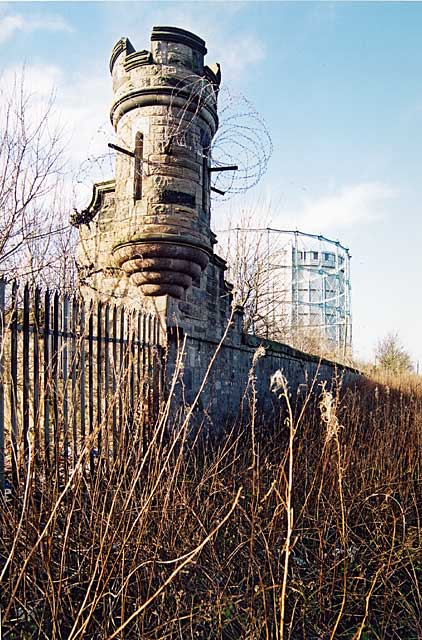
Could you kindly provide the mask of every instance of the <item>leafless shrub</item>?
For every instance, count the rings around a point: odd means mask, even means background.
[[[65,172],[63,132],[53,124],[52,112],[54,103],[53,95],[47,102],[43,102],[34,94],[29,93],[25,86],[25,77],[23,71],[21,76],[15,78],[14,84],[9,90],[4,86],[0,92],[0,272],[8,277],[23,276],[52,285],[59,284],[70,288],[74,285],[75,273],[73,262],[73,251],[74,237],[68,223],[68,212],[63,188]]]
[[[2,630],[4,638],[94,639],[109,638],[334,638],[408,638],[421,636],[419,575],[422,569],[421,490],[421,447],[422,389],[404,382],[388,388],[364,378],[355,390],[334,391],[326,385],[297,405],[284,377],[279,375],[280,419],[272,424],[261,420],[258,411],[251,411],[252,422],[220,436],[191,439],[189,407],[180,419],[173,417],[168,403],[146,442],[144,432],[135,428],[118,458],[107,472],[99,467],[94,477],[78,464],[65,487],[38,483],[36,474],[29,476],[26,489],[3,502],[0,514],[0,555],[2,568]],[[255,374],[252,370],[248,383],[253,387]],[[254,410],[256,394],[248,394]]]
[[[302,318],[298,309],[311,310],[311,302],[299,303],[295,296],[299,294],[294,265],[292,261],[292,250],[296,251],[292,244],[290,231],[277,232],[269,227],[265,227],[259,219],[263,211],[268,211],[268,205],[258,202],[251,210],[242,213],[236,225],[219,232],[218,252],[227,260],[228,272],[228,279],[233,285],[233,294],[244,309],[244,324],[245,332],[287,344],[302,351],[349,365],[354,366],[348,343],[348,333],[343,326],[345,340],[338,337],[334,340],[330,332],[333,325],[325,324],[322,318],[310,320],[307,314]],[[319,303],[312,303],[316,307]]]
[[[381,370],[394,375],[409,373],[413,370],[412,360],[410,355],[401,344],[398,334],[390,333],[378,342],[376,353],[376,364]]]

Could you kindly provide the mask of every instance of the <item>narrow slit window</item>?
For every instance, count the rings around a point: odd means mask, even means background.
[[[203,163],[202,171],[203,175],[202,186],[202,206],[204,210],[207,210],[207,205],[209,188],[210,184],[209,161],[209,151],[205,146],[203,149],[203,156],[202,165]]]
[[[202,131],[201,134],[202,160],[202,207],[205,212],[208,211],[209,205],[210,179],[210,140],[209,136],[206,132]]]
[[[143,134],[138,132],[135,139],[135,144],[134,171],[134,200],[142,200],[142,181],[143,159]]]

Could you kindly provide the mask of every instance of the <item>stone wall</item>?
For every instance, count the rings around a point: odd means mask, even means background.
[[[361,374],[357,370],[337,364],[297,350],[286,345],[237,333],[236,324],[223,343],[203,337],[199,338],[175,333],[170,333],[168,377],[169,384],[174,372],[177,352],[183,351],[184,355],[182,373],[176,389],[177,404],[183,403],[187,406],[193,404],[204,379],[207,381],[196,405],[195,414],[200,421],[205,421],[213,431],[219,431],[240,417],[248,417],[251,388],[251,372],[254,378],[258,411],[260,419],[264,416],[268,419],[278,414],[280,405],[271,387],[271,378],[275,372],[280,370],[286,378],[293,405],[299,399],[304,399],[308,393],[321,393],[320,384],[325,381],[328,389],[335,389],[339,384],[343,387],[355,385]],[[238,342],[233,337],[241,338]]]
[[[182,299],[194,280],[198,280],[212,258],[215,238],[210,226],[210,151],[213,137],[218,127],[217,104],[219,77],[218,64],[212,68],[204,64],[205,44],[198,36],[174,27],[154,27],[151,37],[151,50],[136,51],[127,38],[121,38],[113,48],[110,63],[114,94],[110,117],[116,133],[116,174],[114,180],[95,185],[92,203],[74,220],[80,227],[78,259],[84,296],[105,299],[114,298],[117,303],[133,306],[155,306],[147,298],[161,298],[157,305],[163,313],[170,299]]]
[[[110,63],[114,94],[110,115],[116,134],[116,174],[113,179],[94,185],[92,201],[74,220],[80,230],[78,261],[81,292],[85,298],[154,312],[159,316],[164,335],[169,336],[169,380],[176,362],[177,338],[184,337],[186,350],[182,376],[178,385],[177,398],[191,405],[206,374],[208,378],[197,408],[201,416],[219,426],[236,417],[245,405],[244,396],[256,350],[262,343],[266,352],[256,363],[256,386],[261,411],[271,412],[275,399],[268,386],[271,375],[279,369],[286,375],[292,393],[306,393],[316,375],[319,380],[331,380],[339,373],[336,365],[279,344],[244,335],[242,309],[233,309],[232,287],[225,280],[226,262],[214,253],[216,237],[211,228],[211,171],[221,169],[211,166],[211,144],[218,127],[217,105],[220,76],[219,65],[207,66],[204,61],[206,43],[194,34],[174,27],[154,27],[149,50],[136,51],[127,38],[121,38],[113,48]],[[356,378],[356,371],[342,369],[346,384]],[[209,376],[207,370],[217,348],[218,352]]]

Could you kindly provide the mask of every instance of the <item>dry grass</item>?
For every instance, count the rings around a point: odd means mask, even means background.
[[[422,516],[422,390],[418,380],[396,380],[387,386],[364,378],[359,388],[334,398],[322,387],[305,405],[295,407],[286,387],[280,389],[280,418],[272,424],[260,420],[259,407],[253,406],[251,422],[217,438],[201,433],[191,436],[189,420],[172,421],[164,411],[152,435],[135,430],[128,435],[126,447],[109,471],[99,466],[93,479],[81,459],[66,487],[41,482],[35,472],[25,491],[2,504],[0,514],[0,566],[5,568],[1,588],[2,640],[38,638],[77,640],[158,638],[269,639],[412,639],[421,638]],[[255,403],[254,380],[250,374],[250,402]]]

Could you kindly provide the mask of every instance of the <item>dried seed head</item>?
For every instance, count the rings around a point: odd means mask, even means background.
[[[325,389],[325,381],[322,385],[322,393],[319,405],[321,416],[321,420],[326,426],[325,444],[329,443],[333,438],[337,438],[340,429],[343,428],[338,419],[336,414],[337,406],[337,401],[333,396],[333,394]]]
[[[255,351],[254,355],[253,356],[252,365],[253,369],[255,367],[257,362],[260,358],[265,356],[266,352],[265,347],[262,345],[260,345]]]
[[[288,384],[287,379],[284,375],[281,370],[277,370],[270,378],[270,390],[279,396],[283,393],[287,394],[288,388]]]

